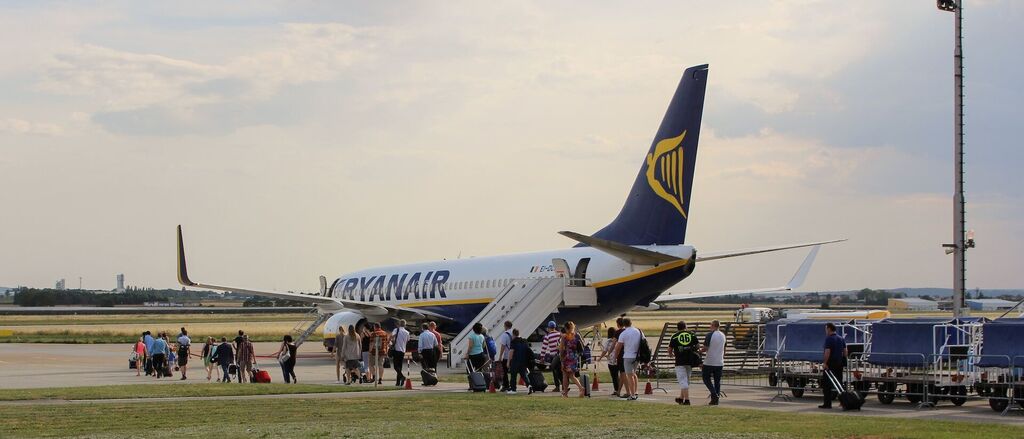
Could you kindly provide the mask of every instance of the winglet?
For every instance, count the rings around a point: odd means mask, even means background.
[[[177,248],[178,270],[178,280],[181,285],[186,286],[193,286],[198,285],[191,281],[188,276],[183,242],[181,225],[177,225]]]
[[[816,245],[811,250],[791,280],[786,286],[790,290],[795,290],[802,286],[809,272],[819,250],[822,245]]]

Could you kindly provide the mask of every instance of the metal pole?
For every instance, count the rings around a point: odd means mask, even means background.
[[[955,180],[954,205],[954,267],[953,304],[954,317],[960,317],[965,314],[964,301],[966,269],[965,222],[965,203],[963,182],[964,178],[963,162],[964,156],[963,147],[964,129],[963,115],[964,111],[963,98],[963,65],[962,36],[961,32],[963,0],[956,1],[955,14],[954,87],[955,98],[954,135]]]

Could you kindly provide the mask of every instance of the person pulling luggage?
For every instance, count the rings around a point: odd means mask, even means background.
[[[509,389],[506,394],[517,394],[517,374],[526,383],[528,390],[528,394],[533,394],[533,389],[529,382],[528,366],[533,356],[530,346],[524,338],[520,337],[520,333],[518,329],[513,329],[512,334],[512,340],[510,344],[509,359],[509,368],[510,374]]]
[[[823,368],[822,377],[820,381],[824,400],[822,405],[818,407],[822,409],[832,409],[833,392],[833,388],[838,394],[843,392],[842,374],[848,352],[845,340],[840,336],[836,334],[836,327],[833,323],[829,322],[825,324],[826,330],[826,336],[823,348],[824,352],[822,368]],[[828,376],[828,372],[831,372],[835,379],[834,381]]]

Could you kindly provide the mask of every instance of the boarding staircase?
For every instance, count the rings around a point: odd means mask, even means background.
[[[332,313],[325,313],[314,307],[304,315],[292,330],[294,342],[297,347],[301,345],[306,339],[316,331],[318,327],[331,317]]]
[[[542,324],[549,315],[558,312],[559,307],[596,306],[596,288],[587,285],[586,280],[561,277],[549,278],[516,279],[486,306],[477,317],[452,339],[449,360],[449,367],[454,368],[462,367],[467,347],[467,339],[475,322],[481,323],[489,335],[496,339],[504,330],[503,323],[510,320],[513,324],[513,328],[518,328],[522,336],[526,337]]]

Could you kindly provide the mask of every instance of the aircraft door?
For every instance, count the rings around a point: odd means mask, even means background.
[[[568,264],[565,259],[559,258],[553,258],[552,261],[556,277],[569,277],[571,274]]]
[[[585,279],[588,266],[591,258],[582,258],[577,264],[573,277],[577,279]]]

